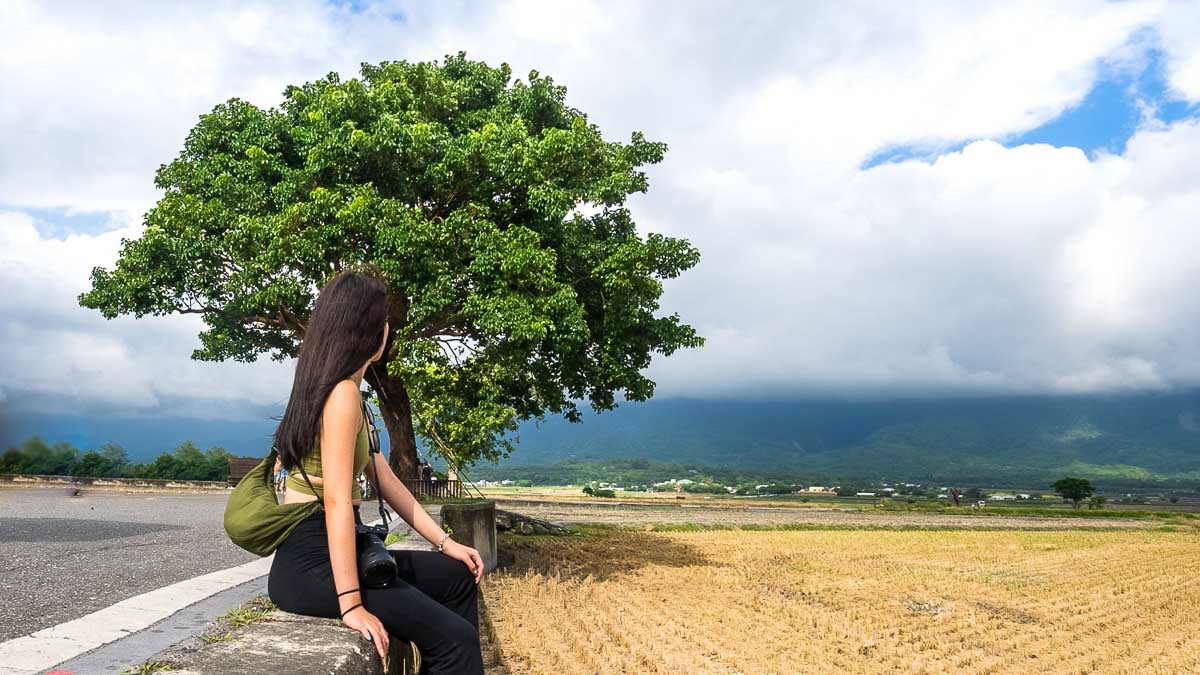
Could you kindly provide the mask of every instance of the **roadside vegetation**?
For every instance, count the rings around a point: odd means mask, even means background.
[[[267,596],[258,596],[250,601],[228,611],[218,620],[235,628],[266,620],[269,614],[278,608]]]
[[[186,441],[171,451],[161,453],[153,462],[135,463],[129,460],[126,452],[120,445],[109,443],[96,450],[82,451],[64,442],[49,445],[35,435],[17,447],[8,448],[0,457],[0,474],[54,475],[103,478],[133,478],[183,480],[226,481],[229,475],[229,460],[233,455],[219,446],[202,451],[190,441]]]
[[[163,660],[150,660],[136,666],[124,670],[121,675],[151,675],[155,673],[171,671],[176,669],[174,662]]]

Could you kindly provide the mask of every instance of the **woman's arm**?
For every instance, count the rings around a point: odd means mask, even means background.
[[[375,642],[376,649],[386,664],[388,633],[380,621],[363,606],[355,607],[363,603],[357,566],[356,535],[351,490],[354,456],[358,430],[362,423],[360,412],[361,393],[351,380],[338,382],[329,396],[323,409],[320,436],[322,471],[322,486],[329,552],[335,589],[340,594],[346,591],[354,591],[337,596],[342,622]]]
[[[373,454],[372,459],[365,469],[368,477],[377,488],[383,499],[416,531],[428,541],[434,544],[441,544],[446,533],[419,504],[413,495],[391,469],[381,452]],[[474,574],[475,582],[479,583],[483,573],[484,566],[480,553],[476,549],[446,537],[442,552],[452,558],[462,561]]]
[[[406,523],[427,540],[436,545],[440,543],[445,532],[420,504],[387,463],[382,452],[372,455],[372,461],[365,469],[368,478],[379,490],[382,497]]]

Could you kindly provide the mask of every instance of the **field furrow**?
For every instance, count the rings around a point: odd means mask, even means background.
[[[512,560],[490,576],[486,591],[506,654],[536,673],[829,673],[1193,672],[1200,671],[1200,641],[1193,616],[1200,599],[1200,537],[1194,532],[1116,531],[760,531],[722,530],[691,532],[594,532],[583,538],[545,537],[520,543]]]

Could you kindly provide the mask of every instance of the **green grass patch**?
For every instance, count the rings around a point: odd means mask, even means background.
[[[231,609],[219,619],[234,627],[241,627],[265,620],[268,615],[278,607],[266,596],[258,596],[244,605]]]
[[[199,640],[207,644],[211,644],[230,641],[234,638],[233,629],[263,621],[270,620],[266,617],[278,607],[266,596],[260,595],[241,605],[231,609],[216,619],[215,626],[210,627],[207,631],[198,635]]]
[[[228,631],[224,631],[222,632],[216,632],[203,634],[199,636],[202,641],[208,644],[220,642],[228,641],[233,639],[233,633]]]
[[[607,523],[576,523],[563,527],[573,536],[602,536],[626,529],[617,524]],[[549,535],[541,534],[521,535],[515,534],[512,536],[523,537],[533,536],[550,537],[556,537],[561,535]]]
[[[169,661],[161,660],[150,660],[138,665],[123,670],[121,675],[148,675],[160,672],[175,670],[175,664]]]
[[[1192,519],[1200,519],[1200,514],[1186,513],[1176,511],[1122,510],[1109,509],[1016,507],[990,505],[985,507],[976,507],[968,506],[952,507],[939,505],[931,506],[893,504],[889,506],[863,510],[881,512],[911,512],[968,516],[1015,516],[1038,517],[1079,518],[1111,518],[1144,519],[1148,518],[1171,519],[1183,518]]]
[[[384,542],[385,546],[401,541],[408,539],[408,535],[406,534],[395,532],[390,532]]]

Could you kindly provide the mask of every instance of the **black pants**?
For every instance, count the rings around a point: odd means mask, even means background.
[[[398,577],[390,587],[380,589],[359,586],[364,607],[379,619],[393,639],[412,640],[421,652],[421,675],[450,674],[480,675],[484,672],[478,630],[478,586],[466,564],[436,551],[405,551],[390,551],[398,566]],[[318,511],[297,526],[275,553],[268,581],[268,596],[280,609],[297,614],[338,619],[340,610],[331,568],[324,511]],[[355,522],[362,523],[358,506],[354,508]]]

